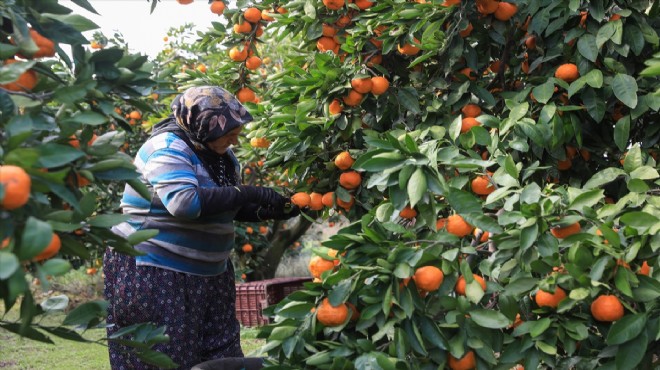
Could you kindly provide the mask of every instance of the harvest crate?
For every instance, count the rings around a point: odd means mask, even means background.
[[[237,318],[242,325],[247,327],[260,326],[268,323],[269,319],[262,314],[263,309],[279,302],[291,293],[303,288],[303,283],[313,280],[309,277],[294,277],[292,278],[276,278],[239,284],[236,285],[236,314]]]

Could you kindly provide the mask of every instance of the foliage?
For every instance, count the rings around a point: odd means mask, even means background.
[[[339,266],[269,310],[276,322],[264,328],[265,349],[273,369],[300,368],[436,368],[473,350],[479,368],[544,367],[650,368],[657,348],[659,228],[657,150],[660,136],[658,78],[644,68],[659,47],[658,3],[645,1],[516,1],[517,11],[506,21],[499,15],[480,14],[478,2],[391,1],[343,3],[334,11],[329,1],[241,2],[225,12],[231,24],[217,25],[207,35],[230,47],[247,45],[257,53],[284,39],[293,45],[277,72],[262,75],[245,70],[245,62],[226,60],[211,76],[190,80],[190,84],[213,82],[239,89],[247,86],[259,94],[254,103],[246,103],[257,118],[247,136],[269,139],[265,163],[297,182],[296,191],[334,192],[344,201],[354,195],[357,204],[345,213],[355,222],[314,252],[320,256],[339,261]],[[595,321],[589,305],[603,293],[618,296],[625,308],[625,317],[613,323]],[[325,327],[316,320],[316,310],[325,297],[334,305],[348,304],[360,316],[335,327]],[[229,32],[250,5],[272,13],[275,22],[260,21],[266,32],[260,40],[254,36],[259,24],[243,34]],[[362,184],[353,191],[338,185],[341,172],[331,164],[336,155],[347,149],[356,161],[351,169],[361,172]],[[355,104],[349,97],[352,79],[384,75],[392,85],[384,94],[363,94]],[[437,292],[420,292],[410,280],[419,266],[435,265],[444,271],[444,281]],[[471,225],[491,234],[486,242],[454,235],[438,221],[458,213]],[[534,298],[538,291],[553,291],[560,286],[568,295],[557,308],[539,307]],[[473,128],[461,127],[466,116],[460,110],[471,102],[482,109]],[[492,184],[490,194],[474,194],[470,182],[482,175]],[[558,228],[579,222],[577,234],[559,238]],[[453,288],[460,275],[467,278],[466,296],[458,295]],[[574,63],[579,75],[556,74],[559,65]],[[403,220],[398,213],[409,205],[419,214],[413,220]],[[418,54],[399,52],[407,42],[421,49]],[[327,107],[337,98],[343,111],[332,115]],[[473,273],[485,277],[488,288],[483,292]],[[338,33],[322,40],[325,23]],[[652,276],[639,272],[645,263],[651,266]],[[380,65],[372,59],[382,54]]]
[[[0,56],[4,62],[15,57],[17,62],[0,66],[0,143],[0,162],[4,165],[17,165],[29,174],[31,182],[29,202],[20,208],[0,210],[0,238],[3,249],[0,253],[0,293],[7,311],[20,301],[20,321],[0,321],[2,328],[38,341],[51,342],[50,336],[58,336],[73,340],[82,339],[76,332],[65,327],[37,330],[36,318],[44,313],[43,305],[37,304],[26,280],[28,271],[39,279],[44,290],[49,288],[48,276],[59,276],[68,272],[73,264],[94,260],[108,245],[125,253],[136,253],[132,246],[151,235],[147,230],[126,240],[109,231],[110,227],[124,220],[126,216],[115,214],[117,204],[112,202],[127,182],[138,188],[145,197],[150,197],[145,188],[138,186],[137,175],[131,157],[122,152],[139,118],[152,110],[147,99],[155,85],[152,75],[152,66],[145,56],[129,53],[120,46],[108,46],[107,40],[91,49],[85,46],[90,43],[81,32],[98,28],[95,24],[54,1],[8,1],[1,4]],[[154,357],[150,349],[153,344],[168,339],[162,335],[163,328],[139,327],[129,331],[123,340],[140,351],[145,359],[165,367],[172,365],[167,357]],[[100,302],[89,302],[68,314],[64,324],[86,327],[97,325],[105,318],[105,306]],[[33,260],[50,242],[55,232],[61,242],[60,256],[39,263]],[[36,86],[12,86],[14,80],[19,85],[25,73],[37,75]],[[90,11],[95,11],[86,0],[76,0],[75,4]],[[53,50],[46,50],[45,57],[39,56],[43,45]],[[36,30],[41,37],[30,36],[30,30]],[[133,334],[137,340],[128,340]]]

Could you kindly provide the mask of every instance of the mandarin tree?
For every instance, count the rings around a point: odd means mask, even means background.
[[[332,194],[333,204],[352,204],[342,209],[326,209],[323,217],[340,210],[354,222],[314,251],[321,258],[331,249],[338,251],[338,264],[270,310],[274,323],[263,328],[268,364],[283,368],[435,368],[452,365],[469,354],[478,368],[569,367],[651,368],[657,348],[659,283],[657,277],[660,219],[657,171],[659,79],[643,65],[658,50],[658,3],[647,1],[500,2],[489,0],[450,2],[421,0],[413,2],[374,2],[368,5],[316,1],[240,3],[238,8],[256,7],[270,11],[274,20],[265,22],[264,44],[286,41],[292,45],[276,74],[261,82],[260,101],[247,104],[257,119],[249,127],[248,136],[267,137],[269,165],[297,182],[296,192]],[[610,324],[590,315],[591,304],[602,295],[616,296],[624,308],[624,315]],[[333,308],[346,304],[360,312],[359,319],[327,324],[312,309],[326,300]],[[423,266],[437,266],[445,276],[438,290],[428,293],[418,290],[411,277]],[[348,151],[355,160],[347,171],[333,166],[337,154]],[[544,297],[560,290],[566,294],[547,308]],[[222,81],[238,88],[249,80],[239,73],[240,79]],[[412,220],[399,216],[407,206],[418,212]],[[465,295],[455,293],[454,286],[463,276]],[[348,173],[358,174],[360,182],[340,181]],[[645,263],[651,267],[650,277],[637,272]],[[471,184],[476,178],[484,181],[475,194]],[[486,241],[475,240],[485,232],[489,234]],[[555,234],[570,225],[570,233]]]
[[[104,41],[92,45],[81,33],[98,28],[92,21],[53,1],[8,1],[0,5],[0,39],[2,64],[0,68],[0,210],[0,240],[4,241],[0,255],[0,295],[6,312],[20,304],[20,319],[16,322],[1,318],[0,328],[36,340],[52,343],[51,335],[87,342],[72,326],[80,328],[93,327],[104,321],[106,304],[102,301],[89,302],[74,308],[65,300],[38,302],[29,283],[34,276],[44,291],[50,290],[49,276],[65,275],[75,264],[91,264],[109,245],[124,253],[137,253],[131,246],[154,235],[147,229],[126,240],[111,233],[110,227],[126,219],[117,212],[115,200],[126,182],[135,186],[145,198],[151,198],[146,188],[140,187],[131,157],[122,152],[127,138],[135,131],[132,112],[140,112],[140,118],[152,111],[147,98],[156,85],[148,58]],[[128,329],[120,339],[136,349],[144,360],[160,367],[171,367],[174,363],[166,356],[154,355],[153,345],[167,340],[162,329],[146,323]],[[45,325],[39,317],[48,311],[65,309],[68,313],[62,327]],[[73,1],[82,10],[95,12],[87,1]]]
[[[317,280],[268,310],[273,323],[265,327],[267,363],[278,369],[475,367],[482,368],[596,368],[653,368],[658,345],[658,258],[660,221],[657,155],[660,127],[656,124],[660,107],[658,68],[658,3],[650,1],[397,1],[324,2],[311,0],[282,3],[268,0],[254,3],[241,2],[226,11],[230,24],[212,29],[203,39],[254,52],[286,44],[276,72],[263,79],[242,71],[243,65],[227,60],[220,64],[238,73],[188,80],[190,84],[215,82],[255,91],[258,98],[246,103],[257,119],[248,128],[248,137],[265,138],[269,167],[288,177],[297,192],[328,194],[323,217],[340,211],[354,222],[314,251],[317,257],[334,263]],[[434,292],[419,291],[412,276],[423,266],[437,266],[444,278]],[[360,317],[329,322],[316,314],[325,301],[331,307],[354,307]],[[244,23],[243,10],[256,7],[268,16],[235,34],[232,25]],[[589,309],[602,296],[617,298],[616,315]],[[348,151],[355,161],[347,171],[333,166],[337,154]],[[399,217],[406,206],[418,212],[411,220]],[[453,289],[460,277],[465,282],[464,296]],[[476,177],[484,181],[475,194],[471,185]],[[339,181],[349,171],[358,182]],[[486,241],[475,239],[488,232]]]

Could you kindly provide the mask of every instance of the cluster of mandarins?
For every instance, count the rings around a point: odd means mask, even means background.
[[[245,85],[236,92],[236,96],[239,101],[244,102],[259,103],[260,100],[252,89],[246,85],[249,81],[248,75],[250,71],[254,71],[261,67],[263,63],[262,59],[255,54],[258,38],[263,34],[265,25],[269,22],[274,21],[273,12],[267,8],[261,9],[254,7],[249,7],[242,12],[239,22],[233,25],[233,32],[237,35],[242,36],[240,45],[232,47],[229,51],[229,57],[233,62],[241,63],[241,67],[239,71],[239,79]],[[217,7],[218,11],[217,14],[222,14],[221,7],[224,11],[224,4],[221,0],[215,0],[211,5],[212,12],[214,3],[222,3],[223,5]],[[279,7],[275,10],[281,14],[285,14],[287,9]]]
[[[390,83],[386,77],[380,76],[375,76],[373,77],[360,77],[354,78],[351,82],[351,88],[348,93],[342,99],[344,105],[350,107],[355,107],[360,105],[363,100],[365,94],[371,93],[376,96],[378,96],[384,93],[389,89]],[[329,103],[328,112],[332,115],[340,114],[343,110],[342,102],[338,98],[334,98],[330,105]]]
[[[37,30],[30,28],[28,34],[38,49],[33,54],[27,54],[19,53],[8,59],[4,60],[4,65],[8,65],[29,59],[36,59],[55,56],[56,51],[54,42],[40,34]],[[21,74],[16,81],[0,85],[0,88],[11,91],[20,92],[29,92],[37,85],[38,79],[37,72],[32,69],[29,69]],[[11,39],[9,41],[13,44],[15,44],[15,40]]]
[[[2,165],[0,168],[0,185],[2,186],[4,194],[0,200],[0,210],[13,211],[21,208],[26,205],[30,197],[32,182],[29,174],[22,167],[11,165]],[[32,260],[38,262],[51,258],[57,254],[61,247],[61,241],[59,235],[53,232],[51,239],[48,245],[36,256]],[[0,244],[0,249],[11,247],[12,243],[11,238],[5,238]]]
[[[361,175],[356,171],[350,169],[355,161],[348,151],[343,151],[335,157],[334,163],[337,168],[343,171],[339,177],[339,185],[346,190],[349,196],[348,200],[342,198],[331,191],[324,194],[313,192],[310,193],[302,192],[295,193],[291,198],[292,203],[302,208],[307,207],[312,210],[321,210],[325,207],[333,208],[335,205],[347,211],[351,209],[355,202],[354,196],[351,192],[358,188],[362,181]]]

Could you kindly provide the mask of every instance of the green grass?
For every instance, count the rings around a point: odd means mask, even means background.
[[[93,343],[79,342],[61,339],[52,335],[48,335],[55,344],[45,343],[21,337],[4,329],[0,329],[0,369],[38,369],[51,370],[92,369],[99,370],[110,369],[107,348],[105,344],[105,328],[94,328],[80,334],[85,338]],[[73,271],[62,277],[53,279],[52,284],[49,291],[45,292],[38,287],[34,287],[33,292],[36,302],[41,302],[51,295],[66,294],[74,304],[96,299],[101,299],[99,287],[100,281],[100,274],[90,277],[82,271]],[[262,339],[256,338],[259,329],[243,327],[241,331],[241,342],[244,353],[248,356],[256,351],[266,342]],[[59,312],[40,316],[36,319],[40,325],[51,327],[59,326],[66,314]],[[0,318],[4,321],[16,321],[19,317],[19,303],[6,313],[0,304]]]

